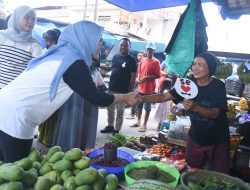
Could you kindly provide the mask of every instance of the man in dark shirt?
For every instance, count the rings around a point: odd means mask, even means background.
[[[137,68],[137,64],[135,58],[129,54],[129,50],[131,46],[131,41],[127,38],[123,38],[120,42],[120,52],[113,57],[112,61],[112,65],[111,69],[112,71],[110,79],[109,88],[109,92],[114,94],[125,93],[133,91],[134,87]],[[123,103],[119,103],[110,106],[107,108],[108,114],[108,126],[106,126],[102,131],[101,129],[101,133],[113,133],[114,134],[119,132],[121,128],[123,121],[123,117],[125,108],[125,104]],[[117,113],[115,126],[114,127],[115,113],[115,108]]]

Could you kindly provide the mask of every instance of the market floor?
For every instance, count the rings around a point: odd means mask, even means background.
[[[137,119],[126,119],[130,114],[131,108],[129,107],[125,109],[124,118],[122,128],[120,132],[121,133],[125,135],[132,136],[138,136],[138,137],[145,134],[148,135],[154,135],[158,134],[157,130],[157,123],[154,119],[154,116],[158,106],[158,104],[153,104],[152,107],[147,126],[148,126],[146,132],[139,132],[138,129],[140,128],[136,127],[137,128],[128,127],[136,123]],[[97,134],[96,143],[96,147],[100,147],[101,146],[106,142],[108,141],[111,135],[110,133],[106,134],[100,133],[100,130],[107,126],[107,109],[105,108],[100,108],[99,111],[98,123]],[[141,123],[143,123],[143,122],[145,111],[143,110]]]

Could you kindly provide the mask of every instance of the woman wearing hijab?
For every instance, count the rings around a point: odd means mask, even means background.
[[[223,82],[213,77],[217,64],[219,61],[215,56],[207,52],[203,52],[195,58],[191,69],[194,76],[194,81],[198,88],[198,94],[193,100],[184,100],[184,107],[190,111],[191,128],[190,129],[185,152],[186,161],[190,166],[198,168],[203,168],[205,164],[208,164],[210,170],[226,173],[229,173],[229,127],[226,114],[227,108],[227,102],[225,86]],[[176,103],[183,101],[182,97],[178,95],[174,88],[167,93],[149,96],[145,96],[141,97],[142,101],[154,103],[172,100]]]
[[[21,6],[16,8],[14,12],[10,18],[8,22],[8,29],[1,31],[0,32],[0,89],[11,82],[14,79],[22,72],[27,68],[28,61],[42,53],[42,48],[38,41],[32,37],[32,31],[34,27],[36,20],[36,15],[33,9],[27,6]]]
[[[98,113],[99,109],[98,106],[93,105],[83,98],[78,94],[75,91],[71,96],[63,105],[59,110],[58,119],[54,135],[53,144],[61,147],[65,151],[75,147],[85,150],[86,149],[92,149],[95,147],[97,126],[98,122]],[[92,76],[97,87],[100,82],[98,82],[96,77],[94,76],[98,74],[98,64],[99,60],[93,58],[90,68]],[[99,44],[97,53],[95,58],[99,58],[99,52],[102,47],[102,39]]]
[[[92,78],[89,67],[92,61],[92,58],[96,53],[99,41],[101,39],[103,28],[91,22],[86,21],[82,21],[69,26],[62,32],[57,45],[53,46],[44,54],[36,58],[29,62],[28,69],[18,76],[17,78],[0,90],[0,143],[3,149],[5,162],[12,162],[27,156],[30,151],[36,126],[43,122],[53,113],[67,101],[74,91],[92,104],[100,106],[108,106],[114,103],[121,102],[125,102],[129,104],[135,104],[137,100],[134,93],[126,94],[112,95],[98,90]]]

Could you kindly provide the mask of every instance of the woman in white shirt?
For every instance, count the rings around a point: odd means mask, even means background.
[[[129,104],[134,104],[138,102],[134,93],[126,94],[120,94],[112,95],[98,90],[93,80],[89,67],[92,62],[92,58],[95,56],[98,49],[98,45],[102,35],[103,28],[89,21],[81,21],[65,28],[60,37],[57,45],[53,46],[45,53],[29,62],[28,68],[9,84],[0,90],[0,144],[3,150],[5,162],[13,162],[27,156],[30,150],[36,126],[43,122],[67,101],[75,90],[80,96],[94,105],[101,106],[108,106],[115,103],[121,102],[125,102]]]

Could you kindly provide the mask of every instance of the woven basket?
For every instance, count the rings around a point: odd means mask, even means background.
[[[226,90],[226,92],[230,95],[241,97],[245,87],[245,84],[243,82],[236,80],[226,80],[225,84]]]

